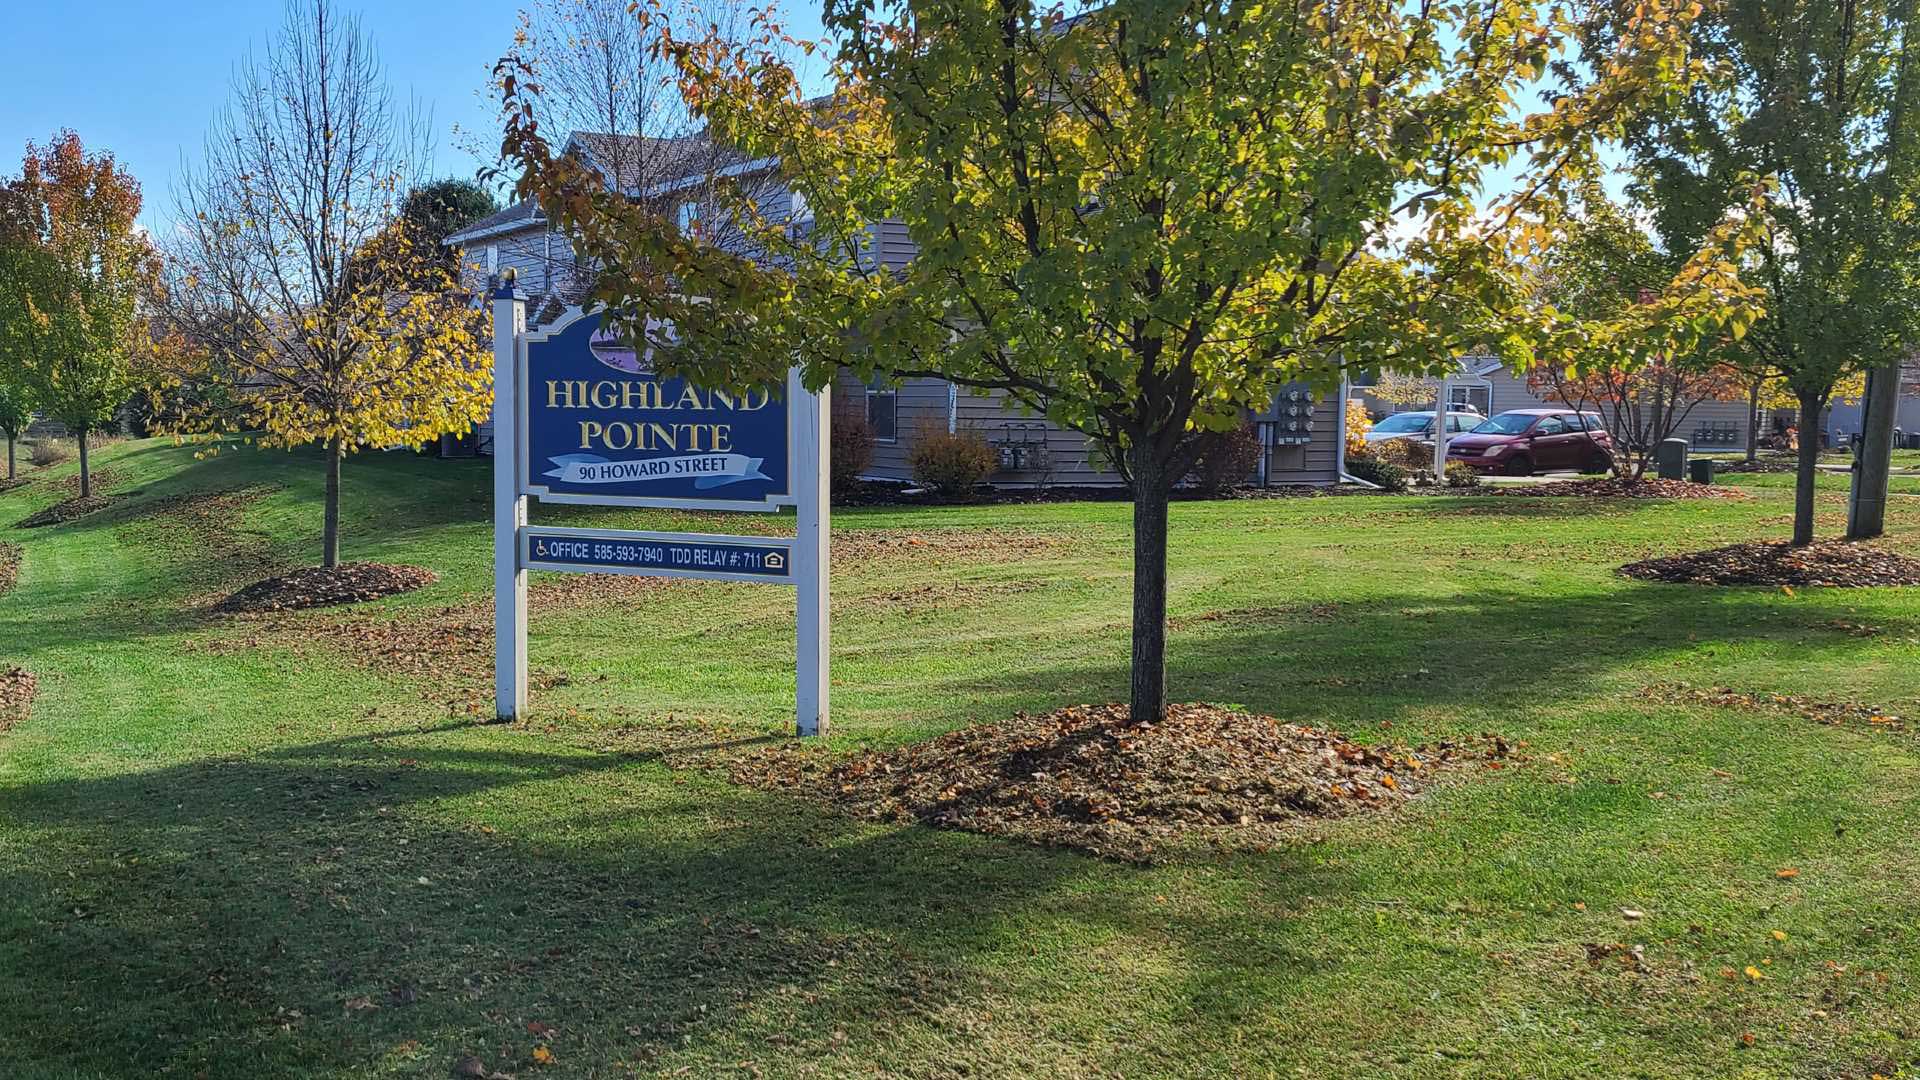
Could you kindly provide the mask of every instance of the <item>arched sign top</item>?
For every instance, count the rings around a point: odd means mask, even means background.
[[[518,382],[521,459],[520,492],[551,502],[742,510],[772,510],[795,503],[795,433],[786,401],[791,395],[806,409],[813,395],[794,395],[792,385],[738,393],[701,388],[680,377],[664,378],[654,372],[650,350],[637,351],[602,329],[599,312],[574,309],[549,326],[526,335]]]

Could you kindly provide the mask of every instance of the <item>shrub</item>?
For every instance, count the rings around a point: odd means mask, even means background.
[[[1348,458],[1347,470],[1351,475],[1391,493],[1404,493],[1408,488],[1408,478],[1406,470],[1394,463],[1369,455]]]
[[[1369,445],[1365,438],[1373,426],[1373,421],[1363,402],[1359,399],[1349,398],[1345,404],[1346,420],[1345,446],[1348,457],[1357,457],[1366,455]]]
[[[998,453],[979,432],[969,429],[950,432],[933,425],[925,425],[916,439],[909,462],[915,481],[941,497],[956,500],[973,498],[981,484],[989,478],[999,465]]]
[[[835,492],[848,492],[857,487],[861,475],[870,467],[876,440],[872,427],[864,415],[853,410],[840,410],[832,417],[829,456],[830,489]]]
[[[43,467],[60,464],[70,460],[75,456],[75,451],[63,442],[42,437],[35,440],[31,445],[29,460],[34,466]]]
[[[1236,429],[1223,432],[1207,432],[1201,435],[1202,448],[1190,476],[1199,488],[1209,492],[1218,492],[1247,481],[1259,464],[1263,449],[1255,424],[1245,423]]]
[[[1371,445],[1368,455],[1397,466],[1409,472],[1431,472],[1433,447],[1416,439],[1393,439]]]
[[[1481,485],[1482,479],[1479,472],[1463,461],[1449,461],[1445,466],[1444,480],[1445,486],[1452,488],[1473,488]]]

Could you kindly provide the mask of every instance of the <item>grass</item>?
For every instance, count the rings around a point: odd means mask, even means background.
[[[332,638],[205,619],[192,605],[316,548],[318,463],[307,456],[234,449],[207,460],[151,442],[101,452],[122,501],[92,517],[43,531],[3,528],[57,497],[44,482],[0,496],[0,531],[25,549],[18,588],[0,602],[0,658],[40,675],[34,715],[0,740],[0,1069],[9,1077],[441,1077],[466,1053],[515,1076],[977,1076],[1910,1077],[1920,1061],[1918,735],[1646,698],[1643,687],[1677,682],[1875,702],[1920,719],[1920,590],[1705,590],[1629,582],[1610,572],[1623,560],[1787,533],[1790,493],[1765,475],[1736,477],[1752,500],[1658,503],[1377,497],[1175,504],[1171,681],[1177,698],[1225,702],[1366,737],[1429,741],[1491,730],[1528,743],[1533,763],[1445,788],[1393,815],[1322,824],[1273,854],[1195,857],[1148,869],[957,833],[863,824],[727,783],[668,748],[776,737],[791,720],[791,596],[776,588],[705,583],[620,592],[535,617],[533,666],[567,675],[515,727],[473,723],[472,671],[371,671]],[[836,539],[923,537],[840,566],[834,584],[834,747],[895,744],[978,720],[1117,696],[1125,689],[1128,525],[1121,503],[835,512]],[[487,464],[387,454],[356,457],[347,468],[347,557],[430,565],[439,584],[365,608],[402,622],[470,603],[490,587]],[[212,533],[143,510],[184,492],[260,489]],[[693,515],[536,511],[536,517],[669,527],[719,524]],[[1920,498],[1894,504],[1892,546],[1920,554]],[[1822,532],[1840,529],[1843,490],[1822,480]],[[1589,949],[1643,945],[1642,972]],[[725,527],[778,529],[779,519],[732,518]],[[366,618],[316,612],[295,627]]]

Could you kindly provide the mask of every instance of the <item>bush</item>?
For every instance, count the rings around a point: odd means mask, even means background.
[[[910,456],[910,465],[915,482],[944,498],[960,500],[973,498],[981,484],[989,478],[999,465],[998,453],[979,432],[969,429],[949,432],[940,427],[928,425],[921,429]]]
[[[1236,429],[1223,432],[1207,432],[1201,435],[1202,448],[1190,476],[1197,486],[1207,492],[1218,492],[1248,481],[1259,464],[1263,449],[1256,426],[1246,422]]]
[[[1349,398],[1345,404],[1346,421],[1345,444],[1348,457],[1365,456],[1369,445],[1364,437],[1372,430],[1373,421],[1363,402],[1356,398]]]
[[[1388,440],[1370,445],[1368,455],[1389,463],[1409,472],[1431,473],[1433,451],[1432,445],[1408,438]]]
[[[29,460],[34,466],[43,467],[60,464],[70,460],[75,456],[75,451],[63,442],[42,437],[35,440],[31,445]]]
[[[1347,464],[1349,474],[1391,493],[1405,493],[1408,489],[1408,476],[1406,470],[1394,463],[1370,455],[1349,458]]]
[[[1445,486],[1452,488],[1473,488],[1481,485],[1482,479],[1479,472],[1463,461],[1449,461],[1445,466],[1444,480]]]
[[[829,456],[830,489],[835,492],[853,491],[858,486],[860,476],[870,467],[876,440],[872,427],[864,415],[850,410],[841,410],[832,417]]]

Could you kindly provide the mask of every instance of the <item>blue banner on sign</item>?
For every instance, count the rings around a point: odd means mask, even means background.
[[[788,413],[782,390],[756,390],[741,394],[695,387],[682,378],[657,378],[648,357],[601,333],[599,314],[585,314],[542,339],[529,337],[522,393],[525,437],[523,489],[531,494],[577,502],[675,504],[758,504],[770,507],[792,502]]]
[[[729,540],[670,539],[646,536],[536,530],[526,532],[526,559],[528,566],[624,572],[658,572],[702,576],[739,576],[781,581],[791,580],[790,551],[786,545],[741,542]]]

